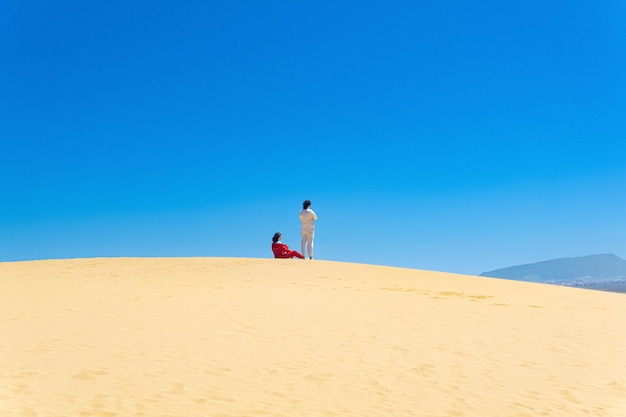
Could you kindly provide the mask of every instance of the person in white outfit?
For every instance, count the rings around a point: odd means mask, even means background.
[[[301,254],[306,257],[306,253],[305,251],[308,247],[308,255],[311,260],[313,256],[314,234],[315,224],[313,223],[317,220],[317,216],[314,211],[310,209],[311,203],[310,199],[303,202],[303,209],[300,211],[299,216],[302,225],[301,234],[302,232],[301,250]]]

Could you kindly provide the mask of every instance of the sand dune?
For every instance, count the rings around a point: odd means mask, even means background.
[[[221,416],[418,416],[422,417],[483,416],[626,416],[626,295],[415,270],[323,261],[228,258],[127,259],[89,259],[0,263],[0,416],[62,417]]]

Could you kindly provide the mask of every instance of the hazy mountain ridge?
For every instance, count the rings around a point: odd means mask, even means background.
[[[626,260],[612,254],[601,254],[580,257],[555,259],[546,261],[503,268],[482,273],[481,276],[542,283],[586,287],[618,287],[615,291],[622,292],[626,286]]]

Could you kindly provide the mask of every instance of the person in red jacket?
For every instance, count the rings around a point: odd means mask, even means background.
[[[290,250],[288,246],[280,241],[282,236],[280,232],[276,232],[272,239],[272,249],[275,258],[291,258],[296,257],[304,260],[304,256],[298,252],[294,250]]]

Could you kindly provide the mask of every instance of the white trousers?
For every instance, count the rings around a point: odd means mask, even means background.
[[[301,254],[306,257],[305,251],[308,247],[308,255],[311,259],[313,257],[314,235],[314,230],[302,230],[301,250]]]

